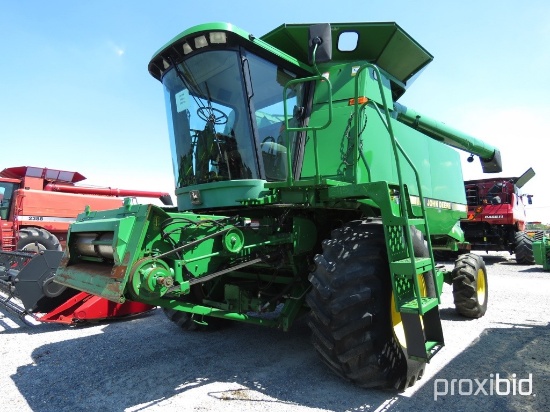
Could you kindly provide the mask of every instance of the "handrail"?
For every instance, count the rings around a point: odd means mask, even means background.
[[[357,70],[355,82],[355,127],[358,131],[358,119],[359,75],[364,69],[372,68],[375,75],[383,106],[384,114],[381,113],[377,103],[373,101],[373,106],[380,117],[389,134],[395,159],[400,193],[402,200],[399,204],[403,218],[408,222],[409,218],[407,208],[404,184],[398,152],[400,152],[411,168],[415,176],[422,215],[425,221],[425,231],[430,258],[433,262],[433,253],[429,229],[426,217],[426,211],[422,187],[418,171],[411,160],[397,140],[391,123],[391,119],[381,79],[382,79],[380,71],[376,65],[370,63],[366,63]],[[405,233],[409,255],[411,259],[411,265],[414,261],[414,251],[410,229],[407,224]],[[419,308],[421,307],[421,300],[418,283],[415,275],[414,286]],[[435,287],[436,295],[440,303],[440,296],[439,289]],[[359,148],[358,144],[359,134],[355,133],[356,147]],[[431,270],[435,286],[436,282],[435,270]]]
[[[329,79],[321,75],[307,77],[291,80],[285,85],[283,90],[284,112],[285,133],[287,133],[286,145],[287,151],[287,183],[289,186],[293,184],[294,180],[292,169],[291,146],[291,142],[287,135],[292,131],[312,131],[313,135],[315,171],[315,183],[320,184],[318,145],[316,131],[325,129],[332,123],[332,85]],[[313,127],[309,126],[295,127],[289,127],[288,123],[289,119],[287,107],[287,91],[290,85],[301,83],[306,83],[312,81],[319,81],[326,82],[328,89],[328,119],[325,125]]]

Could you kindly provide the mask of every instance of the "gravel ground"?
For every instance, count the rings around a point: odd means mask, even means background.
[[[446,345],[427,366],[425,375],[415,386],[402,393],[360,389],[331,374],[318,359],[309,341],[309,332],[305,321],[298,321],[289,333],[237,323],[224,331],[201,333],[186,333],[180,330],[157,309],[148,315],[128,320],[76,328],[42,323],[32,326],[25,325],[4,309],[0,309],[0,397],[3,411],[195,411],[348,411],[453,410],[550,411],[550,272],[544,272],[540,266],[516,265],[512,254],[483,254],[488,270],[489,308],[484,318],[473,320],[465,319],[455,314],[451,287],[445,284],[441,313]]]

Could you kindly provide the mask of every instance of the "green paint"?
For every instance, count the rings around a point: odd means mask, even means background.
[[[542,239],[538,239],[533,242],[533,252],[536,264],[542,265],[544,270],[550,270],[550,238],[543,236]]]
[[[315,258],[331,231],[352,220],[374,218],[383,222],[397,311],[419,317],[432,313],[438,304],[443,284],[450,274],[435,267],[432,247],[456,249],[456,243],[465,241],[458,221],[466,216],[466,202],[459,155],[453,147],[479,155],[487,168],[498,168],[498,150],[481,141],[397,104],[413,77],[432,60],[432,56],[395,23],[353,23],[332,25],[332,60],[310,65],[308,58],[308,25],[282,25],[259,39],[227,23],[212,23],[189,28],[166,44],[152,57],[148,70],[164,87],[179,211],[148,205],[126,205],[118,210],[82,213],[70,229],[65,260],[55,276],[56,282],[115,301],[136,300],[190,313],[201,323],[217,317],[289,329],[296,317],[308,309],[304,299],[310,287],[308,278]],[[429,257],[414,257],[410,227],[417,227],[427,238]],[[359,49],[343,53],[336,45],[339,34],[351,30],[359,33]],[[436,296],[421,296],[418,275],[430,274],[436,286]],[[425,344],[428,352],[438,344],[430,341]],[[412,353],[410,357],[425,358],[427,353]]]

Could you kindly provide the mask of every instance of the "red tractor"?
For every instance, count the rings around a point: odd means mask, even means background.
[[[465,236],[466,243],[464,250],[507,251],[511,254],[515,254],[516,263],[526,265],[531,265],[535,263],[532,245],[533,240],[525,231],[527,221],[524,200],[527,199],[528,205],[532,203],[532,195],[522,194],[520,190],[536,173],[530,167],[521,177],[472,180],[466,181],[465,186],[468,210],[468,215],[467,219],[462,220],[460,224]]]
[[[87,187],[74,184],[86,179],[81,173],[27,166],[7,168],[0,172],[0,292],[0,303],[23,318],[30,314],[39,321],[71,324],[138,314],[151,310],[151,306],[132,302],[119,304],[52,283],[52,278],[61,260],[69,226],[80,212],[105,210],[121,207],[124,197],[135,197],[158,198],[164,205],[173,205],[169,193],[118,189],[107,187]],[[16,298],[21,301],[22,307],[12,299]],[[93,248],[101,248],[101,245],[89,244]]]

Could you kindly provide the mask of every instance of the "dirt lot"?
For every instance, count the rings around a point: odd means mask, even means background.
[[[359,389],[331,374],[318,359],[309,341],[309,331],[305,321],[298,322],[289,333],[242,324],[221,331],[206,333],[186,333],[181,331],[157,309],[147,316],[124,321],[74,328],[40,323],[29,327],[4,310],[0,308],[0,386],[3,411],[190,411],[309,411],[498,410],[537,411],[550,410],[550,323],[550,272],[544,272],[541,267],[516,265],[513,257],[505,254],[483,255],[488,269],[489,308],[485,317],[475,320],[465,319],[455,314],[450,285],[445,285],[441,314],[446,345],[430,363],[422,380],[403,393]]]

